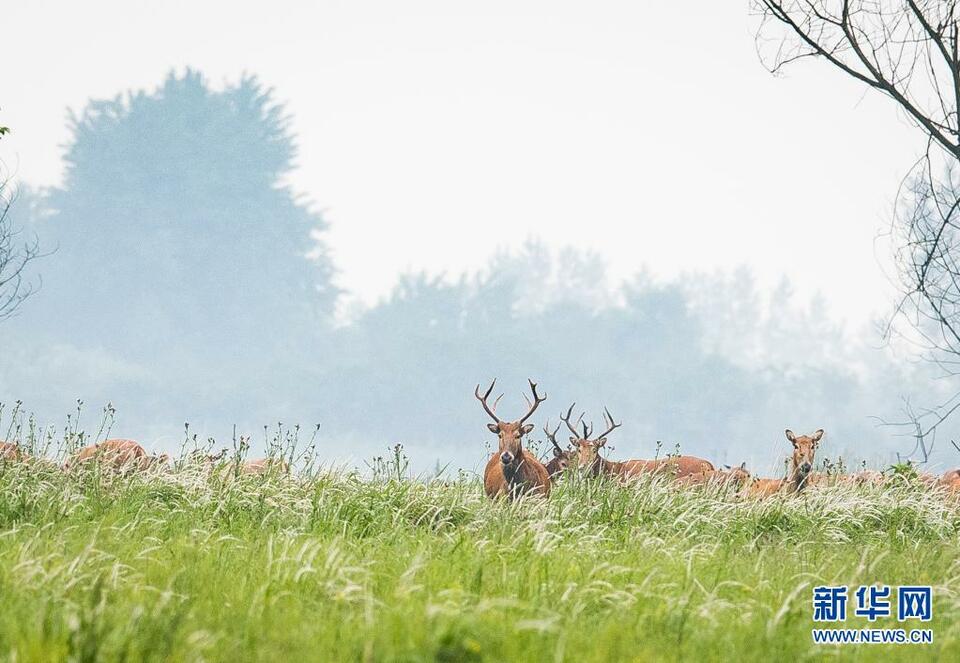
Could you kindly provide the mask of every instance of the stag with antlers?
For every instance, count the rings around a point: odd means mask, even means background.
[[[582,422],[583,414],[576,422],[582,426],[582,432],[578,431],[575,424],[570,423],[573,408],[573,404],[563,419],[573,435],[570,439],[578,453],[578,467],[591,476],[608,475],[623,479],[630,479],[644,473],[663,473],[679,478],[694,474],[714,471],[714,466],[704,459],[692,456],[677,456],[654,460],[630,460],[619,462],[609,460],[600,456],[600,450],[606,445],[607,436],[623,424],[616,422],[608,409],[604,407],[604,422],[607,427],[605,431],[596,437],[593,436],[593,427]]]
[[[503,496],[513,499],[528,494],[549,495],[551,482],[547,470],[532,453],[522,447],[522,436],[532,432],[534,425],[525,423],[547,397],[537,394],[537,385],[532,380],[528,380],[533,396],[533,403],[528,402],[528,411],[521,419],[512,422],[502,421],[495,413],[496,401],[492,407],[488,404],[488,399],[495,386],[495,379],[484,394],[480,395],[480,384],[475,388],[475,396],[494,423],[488,423],[488,429],[498,436],[499,444],[497,452],[492,455],[486,466],[484,474],[484,486],[486,494],[492,498]]]
[[[560,424],[558,424],[551,433],[548,420],[543,430],[547,438],[550,442],[552,446],[553,458],[546,463],[545,467],[551,479],[554,480],[560,475],[568,469],[575,456],[575,451],[571,446],[565,449],[560,446],[556,439],[556,435],[560,428]]]
[[[611,461],[599,455],[600,450],[606,445],[607,436],[623,424],[615,422],[608,409],[604,408],[604,419],[607,429],[597,437],[593,437],[593,425],[588,426],[583,420],[583,413],[576,422],[570,422],[575,403],[569,407],[566,415],[560,417],[571,433],[570,442],[577,451],[578,459],[578,468],[590,476],[608,475],[622,478],[626,478],[642,471],[637,465],[649,462],[645,461],[630,460],[622,462]],[[582,432],[577,430],[578,425],[582,427]]]

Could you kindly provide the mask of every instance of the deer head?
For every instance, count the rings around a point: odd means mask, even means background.
[[[541,403],[546,400],[546,396],[541,397],[537,392],[537,385],[532,380],[528,380],[534,400],[532,404],[528,401],[528,411],[523,417],[516,421],[510,422],[503,421],[496,415],[495,410],[499,397],[492,407],[488,404],[487,400],[494,388],[496,381],[495,379],[482,397],[479,391],[480,385],[478,384],[475,390],[475,396],[481,403],[487,414],[493,419],[494,423],[488,423],[487,426],[490,431],[498,436],[500,457],[501,463],[506,466],[510,466],[521,459],[522,455],[521,437],[534,429],[534,425],[525,423],[533,414]]]
[[[792,464],[792,469],[796,480],[803,482],[813,469],[814,458],[817,447],[824,434],[824,429],[819,429],[810,436],[803,435],[799,436],[793,433],[790,429],[786,429],[785,434],[787,438],[793,445]]]
[[[563,472],[567,470],[574,455],[574,448],[563,449],[556,440],[556,435],[560,428],[560,424],[551,432],[549,426],[549,420],[543,429],[547,438],[552,444],[552,450],[554,458],[554,463],[557,472]]]
[[[742,462],[740,466],[732,467],[728,465],[725,468],[725,473],[728,481],[734,485],[739,486],[745,486],[751,479],[751,474],[746,468],[746,462]]]
[[[604,421],[608,428],[598,436],[594,437],[592,424],[589,428],[583,420],[582,413],[575,424],[570,421],[575,402],[568,410],[566,416],[561,418],[573,435],[570,439],[571,444],[577,449],[578,457],[578,467],[582,469],[587,468],[593,468],[599,461],[599,452],[606,444],[608,435],[623,424],[615,422],[608,409],[604,407]],[[577,424],[582,425],[582,433],[577,430]]]

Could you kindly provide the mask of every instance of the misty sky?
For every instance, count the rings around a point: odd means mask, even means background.
[[[873,239],[886,226],[897,185],[921,149],[921,138],[884,98],[871,94],[818,62],[796,66],[778,80],[758,64],[747,1],[686,3],[498,1],[463,3],[437,1],[263,2],[148,2],[124,0],[77,3],[14,0],[3,7],[5,64],[0,82],[0,117],[14,132],[0,144],[0,155],[28,184],[58,183],[67,107],[80,110],[90,97],[110,97],[125,89],[154,88],[171,68],[196,67],[217,83],[255,72],[286,103],[301,150],[293,184],[323,210],[333,227],[328,238],[343,286],[368,302],[387,292],[401,271],[412,268],[454,273],[481,267],[498,247],[513,247],[530,236],[596,250],[609,260],[614,274],[624,276],[646,265],[658,276],[747,265],[768,285],[787,275],[807,295],[821,289],[837,311],[857,322],[886,309],[889,294],[877,260],[885,254]]]

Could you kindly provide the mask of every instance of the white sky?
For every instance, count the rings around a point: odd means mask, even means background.
[[[324,210],[333,227],[328,237],[344,286],[369,302],[388,291],[399,272],[411,268],[453,272],[480,267],[497,248],[518,244],[530,236],[596,250],[608,259],[615,275],[625,276],[646,264],[656,276],[747,265],[768,285],[787,274],[807,296],[818,290],[853,321],[885,309],[888,295],[873,238],[885,226],[897,185],[921,149],[921,137],[882,99],[819,63],[801,64],[776,80],[757,61],[747,1],[674,2],[523,0],[467,2],[444,0],[360,0],[317,2],[186,2],[13,0],[4,4],[1,28],[4,64],[0,72],[0,120],[15,132],[0,143],[0,155],[29,184],[53,184],[60,178],[66,107],[81,108],[87,99],[158,84],[171,68],[196,67],[217,85],[247,72],[258,74],[293,114],[301,152],[293,183]]]

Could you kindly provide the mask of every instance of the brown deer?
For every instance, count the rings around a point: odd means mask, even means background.
[[[28,456],[17,443],[13,443],[2,441],[0,441],[0,461],[20,461],[25,460]]]
[[[289,473],[289,465],[285,460],[277,458],[261,458],[242,462],[239,467],[240,474],[261,476],[275,472],[285,474]]]
[[[126,439],[108,439],[101,443],[90,445],[79,450],[64,463],[63,469],[68,470],[74,467],[96,462],[103,466],[117,470],[148,469],[153,463],[144,448],[135,441]]]
[[[592,476],[603,474],[614,476],[623,479],[631,479],[645,473],[668,474],[676,478],[682,477],[701,472],[715,471],[714,467],[709,461],[693,456],[680,456],[651,460],[630,460],[619,462],[611,461],[600,456],[599,452],[606,444],[606,436],[623,424],[615,422],[608,409],[604,408],[604,422],[608,429],[594,439],[593,428],[582,423],[583,430],[581,435],[569,421],[573,405],[564,420],[572,433],[571,442],[577,449],[579,469]]]
[[[766,497],[781,492],[792,494],[801,492],[808,486],[808,482],[811,477],[816,449],[824,434],[823,429],[819,429],[810,436],[798,436],[789,429],[785,429],[785,434],[793,447],[788,477],[784,479],[756,479],[747,487],[747,494],[752,497]]]
[[[543,429],[547,439],[551,442],[552,446],[553,457],[544,465],[551,479],[555,479],[569,468],[575,454],[574,450],[561,448],[556,439],[556,435],[560,427],[559,423],[552,433],[549,431],[549,421]]]
[[[727,466],[721,470],[709,470],[686,475],[678,478],[677,483],[682,486],[691,487],[708,485],[722,487],[731,487],[739,491],[749,484],[751,480],[751,475],[746,469],[745,461],[740,466],[734,467]]]
[[[960,469],[952,469],[944,473],[939,479],[938,484],[952,493],[960,492]]]
[[[491,498],[505,496],[512,499],[528,494],[549,495],[551,483],[547,470],[532,453],[522,447],[522,436],[530,433],[535,426],[525,423],[547,397],[538,395],[537,386],[532,380],[528,380],[534,399],[526,414],[517,421],[509,422],[502,421],[495,413],[496,402],[492,409],[487,401],[496,383],[495,379],[482,397],[479,383],[475,390],[475,396],[494,422],[487,425],[489,430],[498,436],[498,451],[492,455],[485,467],[484,476],[484,487],[486,495]]]
[[[586,475],[596,477],[602,475],[607,475],[622,478],[627,478],[641,472],[640,466],[648,461],[629,460],[621,462],[611,461],[601,456],[599,452],[605,445],[607,441],[607,436],[622,424],[614,421],[608,410],[604,408],[604,421],[608,428],[602,434],[591,440],[593,429],[583,422],[583,412],[575,423],[571,423],[571,416],[576,403],[572,403],[565,416],[561,415],[561,419],[571,433],[570,443],[576,450],[578,461],[578,469]],[[578,425],[582,426],[582,432],[577,429]]]
[[[864,486],[880,486],[887,482],[887,478],[882,472],[868,469],[863,469],[854,473],[841,476],[837,478],[837,483],[843,485],[859,487]]]

